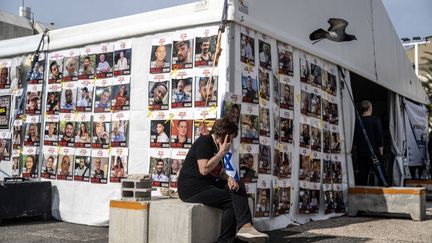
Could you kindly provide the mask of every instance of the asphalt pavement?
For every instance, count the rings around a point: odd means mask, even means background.
[[[390,217],[381,215],[352,217],[345,216],[322,221],[311,222],[307,224],[298,226],[291,226],[284,229],[268,232],[270,236],[269,242],[321,242],[325,243],[348,242],[432,242],[432,208],[428,207],[427,218],[423,221],[414,221],[408,218],[396,217]],[[96,227],[67,223],[54,220],[42,221],[36,218],[4,220],[0,226],[0,243],[19,242],[45,242],[50,243],[59,242],[63,243],[76,242],[108,242],[109,227]]]

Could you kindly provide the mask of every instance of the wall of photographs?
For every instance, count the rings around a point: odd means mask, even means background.
[[[240,135],[234,142],[234,162],[239,170],[240,180],[245,183],[249,195],[254,201],[254,216],[258,222],[263,222],[264,228],[274,228],[268,224],[269,220],[286,225],[286,221],[278,220],[279,216],[300,222],[305,222],[312,218],[319,218],[331,213],[343,213],[345,209],[343,193],[345,187],[342,183],[342,172],[345,168],[342,163],[344,159],[341,150],[341,142],[343,138],[341,122],[339,121],[340,99],[337,80],[338,76],[336,66],[318,58],[295,49],[289,45],[242,26],[236,36],[235,81],[234,90],[225,96],[223,102],[223,114],[239,123]]]
[[[220,101],[221,91],[219,80],[219,69],[217,65],[213,65],[213,58],[215,54],[218,27],[214,26],[176,32],[156,37],[152,40],[151,53],[148,69],[148,112],[150,137],[149,150],[149,171],[153,179],[153,187],[167,187],[176,188],[178,173],[189,149],[194,141],[202,134],[208,134],[217,115],[217,106]],[[221,59],[225,58],[224,54]]]
[[[128,174],[128,154],[129,122],[132,44],[131,40],[122,40],[116,42],[46,53],[40,57],[33,70],[27,89],[25,93],[20,81],[17,87],[10,90],[15,96],[16,119],[14,119],[11,145],[9,149],[12,160],[12,175],[32,179],[41,178],[49,180],[63,180],[102,184],[111,183],[117,183]],[[27,101],[19,107],[19,96],[25,96]],[[7,88],[10,83],[6,82],[2,88]]]

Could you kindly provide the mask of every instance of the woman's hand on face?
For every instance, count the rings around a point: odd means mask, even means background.
[[[224,140],[224,142],[223,143],[219,143],[219,151],[224,153],[228,152],[230,148],[231,142],[228,142],[230,138],[230,135],[228,134],[226,134]]]
[[[227,181],[228,187],[230,190],[238,192],[237,191],[239,190],[239,186],[237,182],[231,177],[228,177]]]

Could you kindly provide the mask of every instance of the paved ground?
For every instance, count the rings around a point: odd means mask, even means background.
[[[426,221],[418,222],[403,218],[373,217],[369,216],[357,217],[341,217],[323,221],[312,222],[304,225],[289,227],[285,229],[269,232],[270,236],[270,242],[321,242],[325,243],[348,242],[432,242],[432,209],[429,209]],[[9,220],[5,220],[0,227],[0,243],[19,242],[48,242],[46,243],[57,242],[65,243],[74,242],[108,242],[108,227],[95,227],[72,224],[52,220],[50,221],[40,221],[36,218],[31,219]]]

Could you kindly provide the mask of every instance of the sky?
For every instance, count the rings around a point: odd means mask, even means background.
[[[68,1],[60,0],[25,0],[25,6],[31,7],[36,20],[46,23],[54,23],[59,28],[88,23],[113,18],[130,15],[153,10],[163,8],[194,2],[196,0],[159,0],[155,1],[145,0],[72,0]],[[387,11],[400,38],[418,36],[423,37],[432,36],[432,0],[382,0]],[[18,13],[22,0],[0,0],[0,10],[16,14]]]

